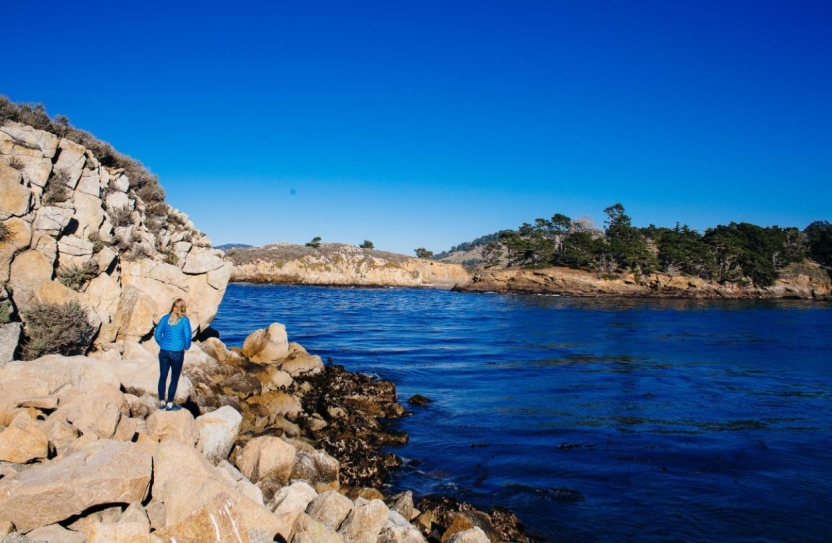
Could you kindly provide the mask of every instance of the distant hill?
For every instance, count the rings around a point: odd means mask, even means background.
[[[236,243],[228,243],[230,244],[225,244],[213,247],[223,251],[227,251],[233,249],[245,249],[252,248],[252,245]]]
[[[252,248],[233,249],[226,252],[226,259],[233,262],[232,281],[277,284],[308,284],[313,285],[425,287],[448,288],[470,281],[468,273],[459,265],[436,262],[432,260],[415,258],[404,255],[371,249],[365,249],[341,243],[322,243],[315,247],[281,243]]]

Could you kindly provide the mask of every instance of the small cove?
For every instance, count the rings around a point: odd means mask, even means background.
[[[240,345],[248,333],[276,321],[286,324],[290,340],[347,369],[378,376],[396,383],[400,399],[414,415],[394,423],[410,435],[410,443],[394,450],[407,461],[391,486],[426,493],[448,493],[483,508],[498,504],[510,508],[533,530],[563,541],[705,541],[827,541],[832,535],[825,515],[832,503],[832,409],[832,337],[832,305],[801,302],[651,300],[479,295],[412,289],[357,289],[230,284],[214,324],[225,344]],[[405,400],[417,393],[434,400],[425,407],[408,406]]]

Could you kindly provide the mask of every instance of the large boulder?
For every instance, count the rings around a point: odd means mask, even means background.
[[[221,469],[214,466],[195,449],[174,440],[166,440],[157,446],[153,455],[154,467],[154,480],[153,491],[154,499],[164,503],[164,527],[176,526],[205,508],[220,494],[226,494],[240,512],[241,524],[246,530],[263,529],[272,537],[278,533],[289,533],[291,527],[259,503],[240,493],[234,484],[221,474]]]
[[[180,543],[250,543],[248,531],[242,528],[244,524],[242,515],[233,499],[228,494],[220,492],[213,499],[187,517],[174,524],[157,531],[155,535],[163,541],[168,541]]]
[[[12,298],[19,309],[24,309],[35,301],[36,289],[42,282],[51,280],[53,272],[53,262],[48,260],[41,252],[34,250],[28,250],[17,255],[11,263],[9,281],[9,285],[12,290]]]
[[[10,362],[0,367],[0,383],[16,379],[44,382],[49,393],[54,393],[68,387],[87,393],[94,392],[97,387],[102,384],[110,385],[116,388],[120,386],[118,374],[110,363],[85,356],[78,356],[66,357],[59,355],[47,355],[32,361],[16,361]]]
[[[11,520],[19,532],[24,532],[69,518],[97,505],[142,501],[148,493],[151,476],[152,457],[145,449],[135,443],[98,440],[69,455],[51,463],[34,466],[13,476],[0,479],[0,518]]]
[[[192,447],[196,445],[200,437],[200,431],[191,413],[183,408],[179,410],[170,412],[162,410],[158,410],[152,414],[147,418],[145,423],[147,432],[150,438],[160,442],[170,439],[174,439],[188,446]]]
[[[197,417],[196,421],[199,431],[199,447],[203,454],[211,463],[216,464],[227,458],[239,431],[242,421],[242,415],[235,409],[229,406],[224,406],[216,410]]]
[[[0,284],[9,281],[11,263],[13,258],[18,252],[28,249],[32,240],[32,231],[30,223],[25,220],[15,217],[2,221],[9,233],[6,239],[0,243]]]
[[[321,493],[310,502],[306,511],[309,516],[315,520],[321,522],[332,530],[337,531],[352,509],[354,504],[350,499],[336,491],[326,491]]]
[[[0,432],[0,461],[11,462],[21,464],[37,459],[45,459],[49,451],[49,440],[40,423],[33,421],[26,412],[20,412],[13,420],[10,426]]]
[[[299,516],[303,514],[311,501],[317,496],[317,493],[311,486],[304,482],[296,482],[288,486],[282,488],[276,492],[270,503],[271,507],[276,515],[277,515],[289,525],[294,526]],[[292,533],[284,536],[287,540],[291,539]]]
[[[268,328],[256,330],[245,339],[242,349],[242,354],[252,362],[263,363],[270,363],[281,360],[287,357],[289,352],[289,347],[287,333],[284,325],[279,323],[273,323]]]
[[[237,455],[236,460],[237,466],[244,475],[253,482],[269,478],[282,482],[286,482],[291,474],[295,462],[296,448],[292,445],[279,438],[270,436],[262,436],[251,439]]]
[[[338,532],[344,539],[345,543],[376,543],[378,537],[388,521],[389,511],[383,501],[376,499],[368,501],[359,499],[347,517],[340,526]]]
[[[102,384],[91,393],[79,395],[60,407],[53,415],[61,420],[65,420],[83,434],[91,434],[103,439],[112,439],[115,434],[121,419],[129,417],[130,410],[127,402],[117,386]]]

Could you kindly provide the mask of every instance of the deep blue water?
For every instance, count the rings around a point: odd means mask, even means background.
[[[410,434],[409,444],[394,451],[408,461],[392,485],[422,494],[437,492],[453,495],[482,507],[500,504],[515,511],[529,528],[558,541],[801,541],[832,541],[832,305],[807,302],[717,302],[480,295],[413,289],[348,289],[231,284],[213,324],[228,345],[241,345],[247,333],[276,321],[286,325],[290,340],[352,371],[373,374],[396,383],[401,403],[417,392],[435,401],[395,424]]]

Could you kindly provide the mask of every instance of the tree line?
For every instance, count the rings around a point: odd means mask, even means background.
[[[748,223],[732,223],[707,229],[702,233],[678,223],[672,228],[649,226],[645,228],[634,227],[622,204],[617,203],[603,210],[606,217],[604,230],[597,229],[590,219],[573,219],[558,212],[549,219],[537,218],[533,224],[524,223],[516,230],[506,230],[497,234],[497,238],[484,245],[483,258],[486,266],[500,263],[527,268],[561,266],[598,272],[603,276],[615,276],[618,272],[631,271],[637,277],[656,272],[691,275],[718,282],[732,282],[762,286],[772,285],[782,269],[790,264],[809,258],[829,269],[832,265],[832,225],[827,221],[815,221],[802,231],[795,227],[762,227]]]

